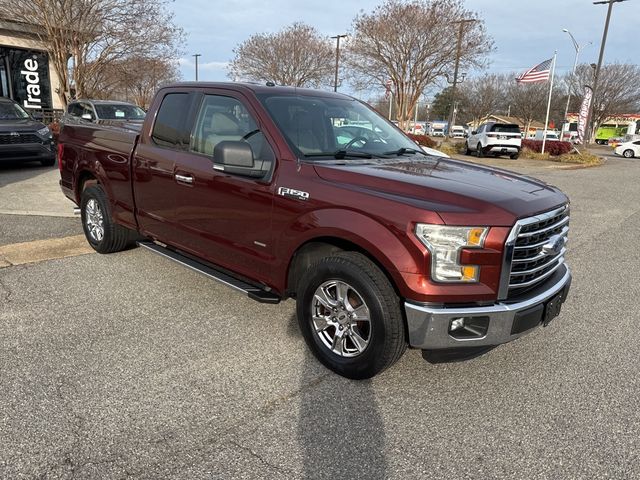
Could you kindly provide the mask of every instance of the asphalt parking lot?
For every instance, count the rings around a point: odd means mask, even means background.
[[[640,348],[639,278],[640,254],[640,161],[609,157],[603,167],[565,170],[546,163],[527,167],[510,160],[513,169],[542,179],[563,189],[573,201],[568,260],[574,274],[573,288],[560,316],[551,325],[470,361],[435,365],[424,362],[419,351],[408,351],[396,366],[370,381],[350,381],[332,374],[311,357],[297,328],[292,300],[275,306],[260,304],[140,248],[106,256],[87,253],[0,266],[0,479],[90,479],[381,478],[478,479],[501,478],[551,479],[640,478],[640,377],[637,371]],[[56,169],[0,167],[0,254],[13,244],[27,250],[34,241],[73,237],[82,232],[78,220],[70,215],[72,205],[56,192]]]

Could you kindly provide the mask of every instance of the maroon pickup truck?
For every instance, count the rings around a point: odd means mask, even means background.
[[[349,378],[369,378],[399,360],[407,346],[422,349],[425,358],[434,361],[473,356],[520,336],[557,316],[570,288],[571,274],[564,261],[569,221],[568,197],[555,188],[530,178],[469,163],[429,156],[392,124],[363,103],[348,96],[321,91],[265,85],[202,82],[171,85],[159,90],[140,130],[94,125],[63,125],[59,141],[61,186],[66,196],[79,205],[86,238],[99,253],[117,252],[134,243],[214,278],[260,302],[273,303],[295,297],[300,329],[310,349],[325,366]]]

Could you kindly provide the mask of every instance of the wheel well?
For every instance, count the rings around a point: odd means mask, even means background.
[[[324,257],[329,256],[337,252],[351,251],[360,253],[364,255],[377,265],[377,266],[388,279],[398,296],[400,295],[394,280],[384,266],[366,250],[358,245],[349,241],[335,237],[322,237],[310,241],[304,244],[297,249],[293,256],[289,266],[285,296],[295,297],[298,282],[306,270],[307,270],[318,260]]]
[[[77,197],[78,201],[80,201],[82,193],[88,185],[100,183],[98,181],[92,173],[88,171],[82,171],[79,175],[77,183]]]

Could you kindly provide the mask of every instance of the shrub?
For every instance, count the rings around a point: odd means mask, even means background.
[[[573,146],[570,142],[556,141],[547,141],[545,145],[545,152],[552,156],[557,156],[566,154],[572,151]],[[522,149],[528,149],[534,152],[540,153],[542,149],[542,140],[536,140],[522,139]]]
[[[413,140],[418,142],[419,144],[430,148],[434,148],[437,146],[437,142],[436,142],[429,137],[425,135],[419,135],[408,133],[406,135]]]

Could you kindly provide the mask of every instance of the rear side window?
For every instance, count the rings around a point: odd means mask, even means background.
[[[183,140],[190,134],[186,130],[186,117],[190,106],[191,98],[188,93],[172,93],[165,96],[160,106],[154,125],[151,137],[155,143],[161,146],[172,148],[183,148]]]
[[[491,131],[495,132],[504,133],[515,133],[520,134],[520,129],[518,125],[512,124],[495,124],[491,130]]]

